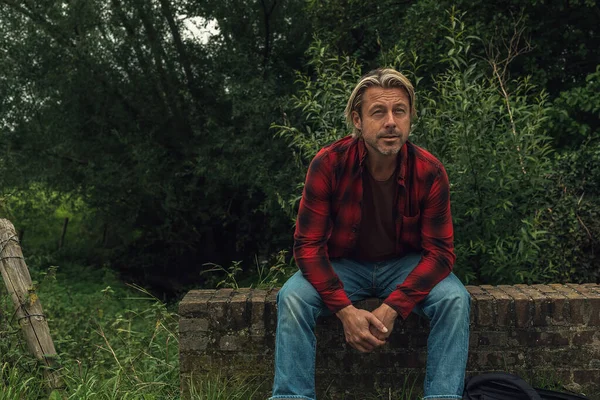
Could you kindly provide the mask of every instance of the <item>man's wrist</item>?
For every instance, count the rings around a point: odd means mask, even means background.
[[[380,308],[382,308],[386,315],[387,315],[394,320],[399,316],[399,314],[397,310],[389,304],[384,302],[384,303],[381,304]]]
[[[385,313],[391,315],[395,320],[398,316],[398,313],[394,308],[389,305],[385,303],[382,303],[380,307],[383,307]]]
[[[343,321],[347,315],[352,312],[355,307],[351,304],[337,311],[335,314],[339,319]]]

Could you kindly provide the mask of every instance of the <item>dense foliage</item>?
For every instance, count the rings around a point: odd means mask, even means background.
[[[413,140],[441,158],[450,174],[458,256],[457,271],[470,282],[598,281],[598,209],[600,82],[599,6],[590,0],[546,2],[535,0],[498,2],[460,1],[254,0],[197,2],[185,0],[0,1],[0,216],[11,218],[21,233],[25,248],[40,254],[56,251],[66,216],[70,219],[61,256],[115,268],[122,276],[169,295],[181,293],[189,286],[206,283],[205,264],[237,265],[242,274],[251,274],[281,250],[290,250],[293,222],[307,164],[319,147],[348,133],[342,118],[343,103],[360,74],[375,66],[388,65],[403,69],[417,85],[420,117],[415,122]]]

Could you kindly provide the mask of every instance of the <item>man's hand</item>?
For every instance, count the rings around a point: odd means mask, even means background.
[[[362,352],[370,352],[376,348],[385,344],[385,341],[379,339],[373,333],[375,330],[380,336],[388,333],[387,329],[381,321],[373,314],[365,310],[358,309],[351,305],[337,312],[336,314],[343,324],[346,342],[356,349]]]
[[[372,324],[370,327],[371,334],[377,338],[382,341],[386,341],[392,332],[395,320],[397,318],[398,314],[394,309],[387,304],[384,303],[371,313],[387,328],[385,332],[379,329],[375,329]]]

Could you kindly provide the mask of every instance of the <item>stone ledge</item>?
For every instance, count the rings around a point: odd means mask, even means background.
[[[571,387],[580,387],[591,399],[600,399],[600,286],[595,284],[551,284],[547,285],[498,285],[466,286],[472,298],[470,351],[467,369],[470,374],[501,370],[555,377]],[[180,362],[182,389],[186,389],[190,377],[217,372],[258,378],[265,382],[265,396],[272,379],[274,341],[276,322],[276,290],[241,289],[191,290],[179,304],[180,324]],[[320,318],[316,328],[317,342],[316,380],[319,393],[327,390],[330,397],[350,399],[352,393],[399,388],[406,378],[417,380],[417,388],[424,372],[428,322],[412,314],[407,320],[397,324],[387,346],[370,354],[362,354],[345,345],[341,322],[335,317]],[[382,302],[377,299],[368,299],[356,305],[371,311]],[[373,371],[367,379],[359,378],[366,371]]]

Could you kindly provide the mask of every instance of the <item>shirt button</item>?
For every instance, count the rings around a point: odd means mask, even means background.
[[[354,226],[352,229],[353,234],[354,233],[357,233],[358,230],[357,227]]]

